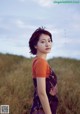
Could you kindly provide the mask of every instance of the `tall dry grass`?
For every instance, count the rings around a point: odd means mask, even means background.
[[[8,104],[10,107],[10,114],[22,114],[22,113],[25,108],[27,112],[27,114],[30,114],[30,110],[32,102],[34,89],[33,86],[31,70],[32,59],[25,58],[21,56],[12,55],[8,54],[4,55],[5,54],[0,54],[0,105],[4,104]],[[71,59],[67,58],[54,58],[50,60],[48,60],[48,61],[51,66],[54,70],[57,75],[58,79],[58,91],[59,103],[58,107],[57,114],[80,114],[80,107],[79,109],[80,103],[80,60]]]
[[[59,104],[57,114],[80,114],[80,60],[71,59],[67,58],[66,59],[62,58],[55,58],[49,61],[49,63],[50,63],[52,67],[54,67],[56,73],[58,78],[58,90]]]

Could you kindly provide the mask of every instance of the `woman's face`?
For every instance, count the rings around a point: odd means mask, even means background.
[[[42,34],[40,37],[38,42],[36,46],[35,47],[37,50],[37,52],[45,53],[46,54],[50,52],[51,51],[52,43],[50,38],[51,37],[45,34]]]

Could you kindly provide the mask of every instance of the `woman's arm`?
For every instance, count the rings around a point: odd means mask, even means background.
[[[37,76],[37,87],[38,95],[40,99],[43,109],[45,113],[46,114],[52,114],[51,111],[48,98],[46,92],[46,83],[45,79],[47,78],[43,77],[40,77],[38,78]]]

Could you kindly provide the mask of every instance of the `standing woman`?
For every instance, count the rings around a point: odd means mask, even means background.
[[[51,33],[43,28],[37,28],[39,29],[35,30],[31,37],[29,41],[29,46],[31,51],[30,51],[34,56],[35,54],[35,56],[32,61],[32,76],[34,87],[34,93],[32,106],[30,112],[30,114],[56,114],[56,110],[58,105],[57,90],[57,79],[56,75],[52,69],[51,68],[46,59],[47,55],[51,50],[52,46],[52,37]]]

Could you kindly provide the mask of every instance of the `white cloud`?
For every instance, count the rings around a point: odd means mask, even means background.
[[[0,28],[7,30],[11,29],[10,28],[10,25],[7,25],[5,21],[4,23],[4,21],[1,17],[0,20]]]
[[[35,2],[41,6],[44,7],[49,7],[53,6],[53,0],[33,0],[34,3]],[[26,0],[19,0],[17,1],[24,2],[29,2]],[[32,0],[31,0],[31,1],[32,1]]]
[[[66,41],[66,43],[73,45],[77,45],[80,44],[80,39],[76,39],[68,38]]]
[[[17,26],[17,27],[21,28],[25,28],[26,27],[23,21],[19,20],[15,20],[17,21],[15,22]]]
[[[30,30],[35,29],[36,29],[36,26],[32,25],[29,25],[27,24],[23,21],[19,19],[18,18],[15,22],[16,26],[22,29],[32,29]]]
[[[24,2],[25,2],[25,0],[19,0],[17,1]]]
[[[74,31],[80,31],[80,14],[78,13],[74,15],[73,14],[73,19],[72,28],[76,30]]]
[[[51,7],[53,5],[53,1],[51,0],[32,0],[34,1],[40,5],[40,6],[47,7]]]

